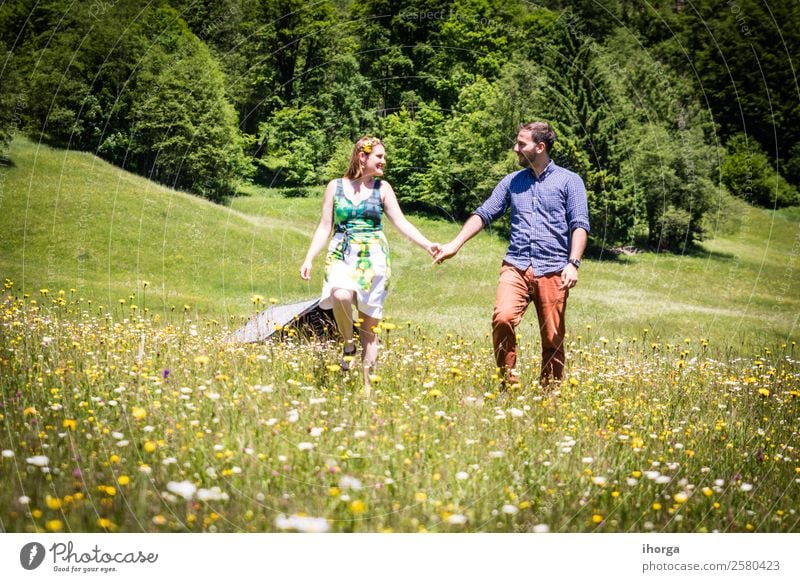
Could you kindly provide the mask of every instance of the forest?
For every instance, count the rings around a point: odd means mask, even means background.
[[[317,0],[115,0],[23,0],[0,5],[0,147],[6,147],[16,133],[56,147],[92,152],[125,169],[219,203],[226,203],[247,182],[284,189],[287,196],[311,196],[329,179],[341,175],[354,140],[364,134],[377,135],[386,142],[390,178],[403,206],[420,214],[460,221],[476,208],[503,175],[518,168],[511,149],[518,124],[539,118],[552,122],[559,134],[552,158],[583,176],[588,189],[593,245],[608,248],[634,246],[655,250],[684,250],[730,217],[729,193],[769,209],[800,203],[800,95],[793,58],[800,54],[800,3],[789,1],[580,0],[576,2],[507,0]]]

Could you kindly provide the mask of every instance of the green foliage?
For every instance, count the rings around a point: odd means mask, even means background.
[[[4,43],[0,40],[0,60],[3,64],[0,70],[0,156],[4,153],[21,120],[20,115],[21,108],[24,103],[24,96],[21,92],[21,85],[12,54],[6,50]]]
[[[440,209],[449,216],[462,220],[484,200],[502,176],[514,167],[509,166],[506,156],[509,150],[509,133],[502,123],[498,123],[497,112],[503,110],[505,97],[495,85],[480,77],[462,90],[453,114],[443,123],[430,163],[430,172],[425,176],[420,197],[424,202]]]
[[[699,0],[688,4],[664,1],[646,3],[630,2],[623,12],[623,20],[639,37],[648,50],[669,66],[668,73],[689,69],[693,70],[693,100],[704,103],[718,125],[717,129],[725,141],[740,132],[745,132],[761,145],[771,157],[788,164],[791,151],[800,140],[800,103],[798,99],[795,58],[800,40],[800,5],[795,2],[763,2],[756,0],[739,0],[721,3],[714,0]]]
[[[110,160],[175,187],[182,188],[216,201],[235,192],[235,182],[248,174],[235,112],[226,98],[226,80],[206,45],[191,33],[175,11],[159,2],[144,9],[132,0],[105,5],[83,4],[68,6],[53,0],[31,10],[35,21],[50,23],[31,30],[20,54],[36,63],[30,71],[30,105],[27,111],[29,124],[53,144],[97,151]]]
[[[800,141],[789,150],[789,151],[782,173],[790,183],[796,187],[800,187]]]
[[[353,140],[367,132],[386,138],[389,176],[404,206],[461,220],[483,201],[501,175],[518,167],[509,151],[519,123],[540,119],[552,122],[560,136],[552,153],[556,162],[580,174],[587,185],[593,241],[602,246],[641,244],[673,248],[702,239],[704,214],[717,196],[720,171],[719,141],[743,129],[766,149],[788,182],[775,177],[775,203],[792,205],[798,196],[789,184],[800,181],[800,111],[787,58],[800,35],[800,8],[781,2],[767,9],[754,0],[718,5],[708,0],[699,0],[691,6],[664,0],[643,4],[627,0],[529,3],[521,0],[416,0],[362,2],[282,0],[158,0],[144,7],[134,0],[81,4],[64,0],[25,0],[0,6],[0,40],[14,53],[4,70],[0,101],[0,141],[9,136],[9,111],[15,109],[29,131],[56,145],[97,152],[116,164],[217,201],[232,193],[241,179],[305,190],[342,173]],[[22,108],[10,98],[14,75],[24,80]]]
[[[743,134],[738,134],[732,138],[728,144],[728,151],[722,167],[722,180],[730,192],[750,203],[771,208],[800,204],[800,195],[797,189],[788,183],[778,172],[758,143],[753,138]]]
[[[324,128],[319,126],[319,113],[313,106],[306,106],[298,108],[288,107],[278,111],[260,127],[261,141],[266,155],[256,162],[258,167],[260,180],[271,185],[306,186],[317,184],[321,178],[319,170],[330,151],[327,136]]]
[[[388,171],[399,201],[406,208],[412,208],[435,213],[441,201],[428,194],[425,181],[436,153],[437,141],[444,115],[433,105],[423,104],[420,108],[409,110],[405,108],[387,117],[379,131],[387,148]]]
[[[698,152],[696,142],[697,132],[686,131],[677,135],[669,133],[666,128],[657,125],[628,131],[625,136],[631,141],[631,155],[622,162],[622,175],[623,191],[636,202],[637,218],[635,234],[658,250],[678,250],[695,241],[703,238],[703,216],[711,205],[715,192],[714,185],[708,177],[709,171],[707,165],[709,152]]]
[[[237,179],[243,175],[246,163],[236,125],[236,115],[225,94],[224,77],[207,48],[176,19],[174,11],[170,9],[154,13],[149,25],[160,31],[160,45],[151,48],[143,58],[137,90],[131,106],[132,125],[127,145],[135,169],[173,187],[187,189],[216,202],[235,192]]]

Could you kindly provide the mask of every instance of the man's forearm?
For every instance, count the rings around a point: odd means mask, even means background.
[[[468,241],[480,232],[484,227],[483,220],[477,215],[473,213],[467,220],[458,234],[453,240],[457,245],[459,249]]]
[[[570,259],[574,259],[581,260],[587,244],[588,235],[586,230],[579,227],[572,232],[571,240],[571,244],[569,256]]]

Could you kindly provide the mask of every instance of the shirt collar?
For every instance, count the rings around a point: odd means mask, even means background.
[[[547,177],[556,167],[552,159],[551,159],[538,177],[538,179],[533,169],[530,167],[530,173],[534,181],[540,181]]]

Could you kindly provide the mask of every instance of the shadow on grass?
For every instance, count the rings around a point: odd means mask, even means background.
[[[735,254],[727,252],[711,251],[699,245],[691,245],[684,249],[679,253],[675,253],[684,256],[698,258],[708,258],[720,261],[731,261],[737,258]]]
[[[644,254],[659,254],[668,256],[710,259],[727,262],[733,260],[737,257],[732,253],[712,251],[696,244],[690,245],[678,250],[659,249],[651,247],[618,247],[610,248],[589,244],[584,253],[584,258],[602,262],[624,262],[629,257]]]

